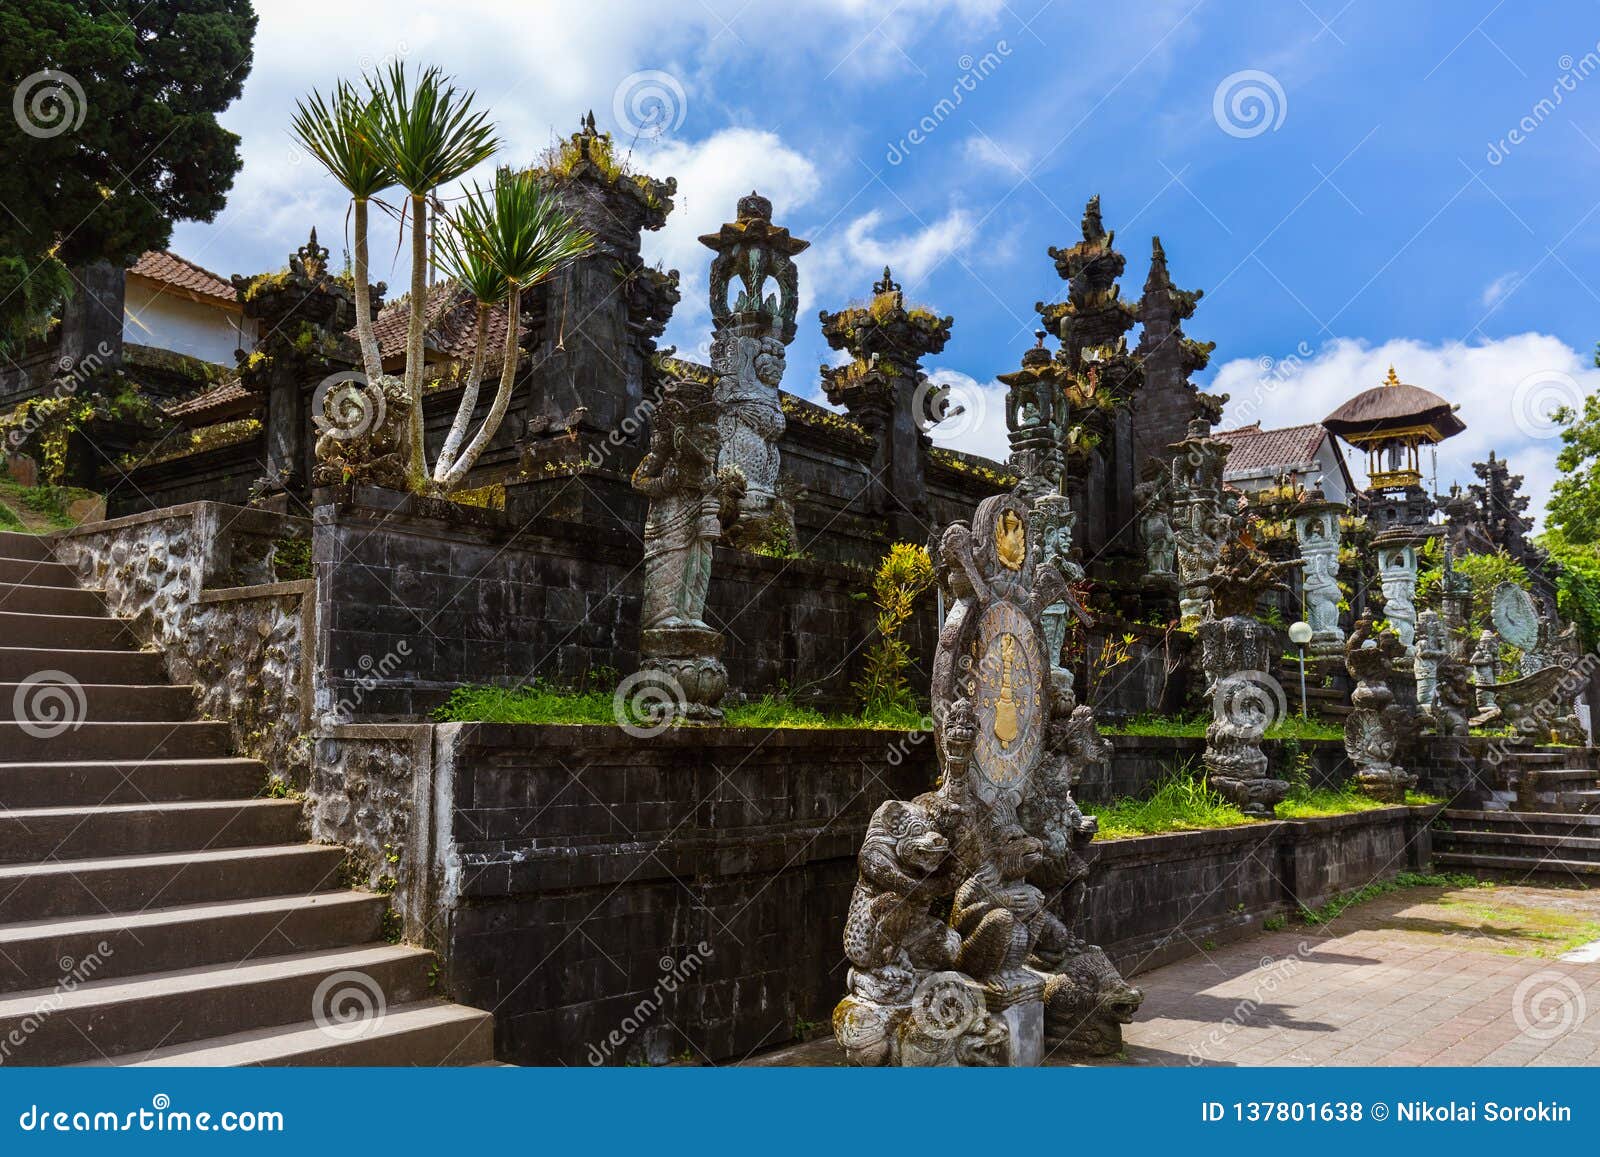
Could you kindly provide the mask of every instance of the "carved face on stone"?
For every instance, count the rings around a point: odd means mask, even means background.
[[[786,358],[783,344],[775,338],[763,338],[754,361],[754,369],[758,380],[769,387],[777,388],[784,374]]]
[[[892,831],[895,837],[895,853],[900,862],[924,872],[931,872],[937,869],[949,851],[949,845],[944,836],[931,827],[926,816],[918,809],[902,804],[899,809],[887,816]]]
[[[967,1066],[995,1066],[1004,1064],[1009,1035],[1009,1031],[1005,1021],[998,1017],[985,1013],[972,1029],[962,1036],[958,1044],[956,1058],[959,1064]]]

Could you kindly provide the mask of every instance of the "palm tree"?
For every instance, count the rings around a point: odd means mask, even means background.
[[[474,297],[476,308],[474,353],[454,420],[431,476],[438,492],[447,492],[460,483],[498,430],[509,405],[519,361],[518,337],[522,291],[545,280],[591,247],[592,237],[577,227],[558,198],[533,171],[514,172],[506,167],[498,170],[492,197],[474,184],[440,234],[445,270]],[[465,449],[460,448],[477,402],[485,358],[487,323],[492,308],[503,302],[507,313],[500,381],[489,413]]]
[[[354,221],[354,291],[358,340],[364,371],[370,382],[381,376],[381,360],[372,324],[368,278],[368,203],[396,182],[394,172],[380,156],[377,147],[377,100],[375,95],[360,96],[350,84],[340,80],[327,100],[316,90],[298,104],[290,125],[292,134],[306,151],[322,164],[352,196]]]
[[[411,292],[403,389],[411,400],[408,467],[415,491],[424,489],[426,473],[422,391],[424,367],[424,317],[428,267],[427,234],[428,197],[439,186],[459,178],[493,155],[499,145],[486,114],[473,108],[474,92],[460,93],[437,68],[426,68],[413,86],[408,81],[403,61],[367,80],[374,106],[375,148],[378,156],[410,198],[412,241]]]

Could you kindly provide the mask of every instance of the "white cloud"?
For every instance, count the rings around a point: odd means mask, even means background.
[[[969,375],[952,369],[936,368],[929,371],[928,378],[948,391],[942,399],[946,412],[953,414],[928,432],[935,445],[981,455],[1004,462],[1010,454],[1005,421],[1005,386],[996,381],[980,382]],[[959,414],[952,413],[958,408],[965,411]]]
[[[634,166],[660,178],[675,176],[678,186],[674,209],[661,232],[644,234],[643,252],[646,259],[680,271],[682,296],[665,340],[679,344],[681,356],[706,360],[709,340],[708,275],[712,252],[698,242],[698,236],[716,231],[722,223],[734,219],[738,199],[754,189],[771,200],[776,224],[792,225],[795,210],[813,200],[822,185],[818,170],[809,158],[785,145],[775,133],[730,127],[700,142],[664,141],[636,153]],[[805,263],[809,254],[802,253],[798,260]],[[802,272],[802,290],[807,280]]]
[[[1525,475],[1524,492],[1533,499],[1529,514],[1541,514],[1556,474],[1554,459],[1560,445],[1559,428],[1549,416],[1556,405],[1578,405],[1586,395],[1600,388],[1600,374],[1588,353],[1576,350],[1554,336],[1530,332],[1475,344],[1452,342],[1435,345],[1410,339],[1394,339],[1376,346],[1348,339],[1336,340],[1297,359],[1234,359],[1220,367],[1211,389],[1232,395],[1224,415],[1224,426],[1235,426],[1259,420],[1267,428],[1318,422],[1354,395],[1383,381],[1391,363],[1402,381],[1424,387],[1457,404],[1467,430],[1437,448],[1437,481],[1441,492],[1457,481],[1464,486],[1476,481],[1470,464],[1486,459],[1491,449],[1509,461],[1512,471]],[[1364,480],[1364,462],[1360,455],[1346,455],[1358,484]],[[1432,457],[1424,452],[1424,468],[1432,472]]]
[[[1015,179],[1031,174],[1032,162],[1029,154],[1026,150],[1008,145],[1004,145],[987,135],[970,136],[964,143],[963,150],[966,161],[977,166],[996,170]]]
[[[1480,302],[1485,307],[1492,307],[1509,295],[1518,287],[1522,279],[1522,275],[1514,271],[1499,276],[1486,287],[1480,296]]]
[[[918,286],[949,257],[964,253],[975,242],[973,214],[960,207],[954,207],[933,222],[918,223],[903,232],[890,233],[885,230],[885,213],[877,208],[854,218],[818,246],[807,271],[816,291],[864,298],[886,264],[911,298],[918,298]]]

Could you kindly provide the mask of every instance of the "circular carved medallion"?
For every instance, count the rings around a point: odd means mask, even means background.
[[[1042,744],[1045,719],[1046,666],[1042,644],[1029,616],[1014,604],[1002,600],[990,606],[979,619],[976,642],[977,662],[973,700],[977,731],[973,760],[986,781],[1001,789],[1019,787],[1036,762]]]
[[[1538,607],[1527,592],[1510,583],[1500,583],[1492,594],[1492,619],[1495,627],[1502,637],[1513,646],[1528,651],[1537,645],[1539,633]]]

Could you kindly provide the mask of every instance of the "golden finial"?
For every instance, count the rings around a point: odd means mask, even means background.
[[[1392,363],[1388,370],[1387,377],[1383,384],[1386,386],[1398,386],[1402,384],[1398,378]]]

